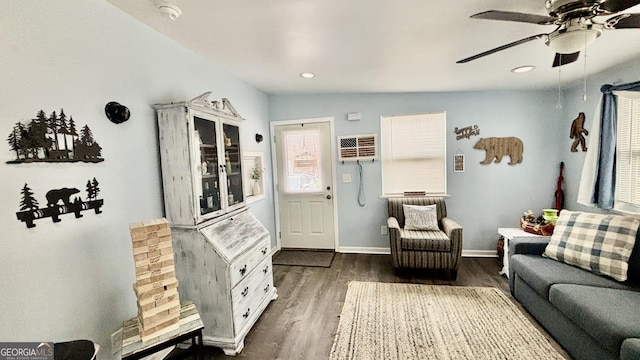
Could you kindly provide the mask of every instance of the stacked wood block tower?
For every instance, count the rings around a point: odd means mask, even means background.
[[[133,248],[135,267],[136,282],[133,287],[137,297],[139,332],[143,342],[179,328],[180,312],[180,302],[177,288],[178,284],[175,274],[173,251],[170,225],[165,218],[138,222],[129,225]]]

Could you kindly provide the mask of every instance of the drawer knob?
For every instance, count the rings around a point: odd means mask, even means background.
[[[246,312],[242,315],[245,319],[249,317],[250,313],[250,308],[248,308]]]
[[[246,263],[241,269],[240,267],[239,271],[241,275],[245,275],[245,274],[247,270],[247,266]]]
[[[245,297],[248,295],[249,289],[248,287],[245,287],[241,294],[244,298]]]
[[[264,256],[267,252],[267,248],[266,247],[262,249],[261,252]]]
[[[264,270],[263,268],[263,273],[266,274],[267,273],[269,268],[268,266],[269,265],[265,266]]]
[[[264,292],[268,292],[269,288],[270,288],[270,284],[266,284],[268,285],[264,288]]]

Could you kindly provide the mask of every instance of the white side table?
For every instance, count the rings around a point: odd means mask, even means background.
[[[508,256],[509,248],[509,244],[512,240],[522,238],[538,238],[542,239],[546,238],[550,238],[550,236],[537,235],[530,233],[526,232],[520,228],[498,228],[498,234],[503,237],[504,241],[503,250],[504,248],[503,261],[503,267],[500,272],[501,275],[505,275],[508,279],[509,275],[509,261]]]

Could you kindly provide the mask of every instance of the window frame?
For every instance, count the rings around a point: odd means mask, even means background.
[[[424,195],[433,196],[447,196],[447,132],[446,111],[425,113],[409,115],[393,115],[380,117],[380,135],[381,143],[380,147],[381,171],[381,188],[382,197],[404,196],[407,192],[419,194],[424,190]],[[405,188],[399,191],[397,177],[390,180],[390,176],[385,176],[391,169],[390,162],[395,155],[396,159],[400,158],[409,159],[406,161],[423,162],[438,173],[433,177],[436,181],[435,187],[424,181],[425,188]],[[393,154],[393,136],[389,131],[393,125],[387,122],[395,120],[393,119],[407,120],[404,125],[406,129],[399,129],[404,134],[409,134],[414,138],[407,141],[414,146],[416,138],[431,128],[438,131],[437,135],[426,134],[428,140],[421,143],[426,144],[433,141],[439,148],[410,150],[411,156]],[[439,123],[424,124],[418,127],[422,133],[416,133],[415,128],[409,128],[411,119],[419,121],[435,121]],[[405,187],[417,183],[410,181],[400,185]],[[431,174],[425,167],[423,173]],[[410,173],[416,174],[413,168]],[[403,165],[393,165],[398,168]],[[404,143],[405,153],[407,147]],[[404,166],[416,166],[410,164]]]
[[[638,182],[638,177],[633,177],[634,169],[636,173],[640,173],[640,130],[640,107],[640,92],[624,91],[617,91],[614,93],[617,97],[616,112],[616,127],[615,186],[613,211],[631,214],[640,214],[640,183],[634,186],[633,182]],[[628,131],[621,132],[620,129],[628,124],[629,128]],[[631,166],[623,166],[625,159]],[[620,136],[626,134],[630,137],[624,139]],[[622,108],[624,106],[629,106],[628,111]],[[631,183],[624,186],[624,182]],[[635,158],[635,164],[632,163]]]

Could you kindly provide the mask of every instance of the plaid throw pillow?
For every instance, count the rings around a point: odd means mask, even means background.
[[[618,281],[627,281],[628,261],[634,245],[638,228],[640,224],[640,220],[635,218],[626,216],[585,213],[562,210],[559,217],[550,241],[543,255],[556,260],[579,267],[597,274],[609,276]]]

